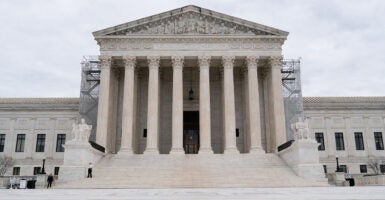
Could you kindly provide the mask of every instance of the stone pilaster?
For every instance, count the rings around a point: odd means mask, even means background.
[[[282,61],[282,57],[273,57],[270,59],[271,69],[271,75],[269,91],[270,95],[269,99],[271,104],[270,109],[270,116],[272,120],[272,127],[270,127],[272,131],[271,133],[274,134],[275,139],[274,140],[275,144],[274,147],[274,151],[277,151],[277,147],[282,144],[286,142],[285,118],[284,107],[282,83],[281,71]]]
[[[160,57],[156,56],[148,57],[149,67],[149,76],[148,93],[147,128],[147,145],[144,154],[159,154],[158,143],[158,133],[159,125],[158,121],[159,115],[159,71]]]
[[[234,84],[233,71],[235,56],[226,56],[222,58],[222,63],[224,68],[223,77],[223,82],[224,86],[223,87],[224,103],[223,107],[224,111],[224,122],[225,142],[224,153],[237,153],[239,152],[236,145],[236,135],[235,130],[236,132],[235,109]]]
[[[123,56],[124,62],[125,71],[124,82],[123,102],[122,121],[122,129],[121,148],[118,154],[134,154],[133,147],[134,125],[135,120],[134,117],[134,110],[135,78],[135,70],[136,58],[133,56]]]
[[[183,69],[184,57],[172,57],[173,77],[172,111],[172,147],[170,153],[175,154],[184,154],[183,145]]]
[[[247,100],[248,106],[247,114],[248,120],[248,127],[250,138],[250,153],[263,153],[264,151],[262,147],[261,136],[261,128],[260,111],[259,94],[258,75],[258,71],[257,67],[258,57],[247,57],[246,60],[247,64],[248,76],[247,81],[248,79],[248,102]]]
[[[97,119],[97,124],[96,139],[96,143],[106,148],[107,148],[107,141],[108,129],[109,115],[110,93],[110,84],[111,70],[112,58],[109,56],[100,56],[99,58],[101,65],[100,83],[99,90],[98,114]]]
[[[209,75],[210,63],[210,56],[202,56],[198,58],[200,74],[199,79],[200,80],[199,87],[200,94],[199,95],[199,114],[200,134],[200,146],[199,153],[213,153],[211,145],[211,122],[210,99],[210,79]]]

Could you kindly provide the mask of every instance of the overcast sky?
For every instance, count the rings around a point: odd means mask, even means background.
[[[80,86],[80,64],[83,55],[98,55],[98,47],[91,32],[191,4],[209,9],[290,32],[288,39],[284,45],[283,54],[285,58],[301,58],[303,96],[385,96],[385,1],[379,0],[340,0],[336,1],[320,0],[214,0],[199,0],[195,1],[175,0],[145,0],[139,1],[119,0],[0,0],[0,97],[78,97]]]

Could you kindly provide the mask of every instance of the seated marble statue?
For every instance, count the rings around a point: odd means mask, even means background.
[[[72,126],[72,131],[71,133],[73,137],[74,138],[70,141],[83,142],[87,142],[88,144],[88,140],[91,133],[92,126],[87,124],[86,124],[84,119],[81,119],[81,123],[77,124],[74,123]]]

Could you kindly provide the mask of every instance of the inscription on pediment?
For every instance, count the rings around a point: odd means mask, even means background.
[[[156,34],[160,35],[165,34],[215,34],[222,35],[230,34],[247,35],[271,35],[273,34],[263,31],[259,30],[235,23],[204,15],[196,13],[191,12],[189,13],[185,13],[180,15],[167,18],[137,26],[123,30],[112,33],[109,35],[120,35],[143,34]]]

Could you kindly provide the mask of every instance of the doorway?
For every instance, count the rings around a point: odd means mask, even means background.
[[[185,153],[186,154],[197,154],[199,150],[199,111],[184,111],[183,116],[183,145]]]

